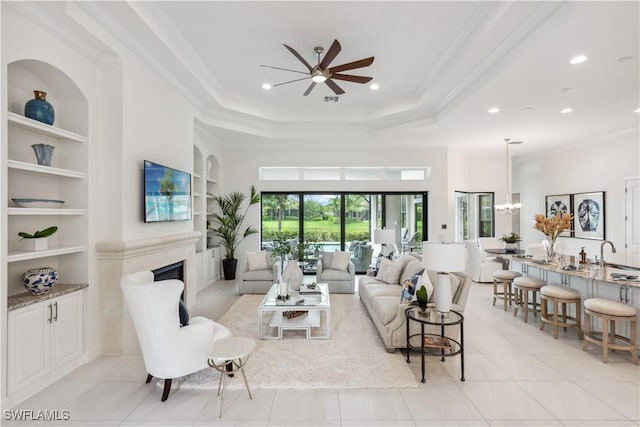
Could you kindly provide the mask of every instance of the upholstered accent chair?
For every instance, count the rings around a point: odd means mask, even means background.
[[[350,247],[349,251],[353,252],[353,255],[351,259],[354,264],[357,273],[363,273],[367,271],[372,262],[373,254],[373,247],[365,242],[357,242],[356,244]]]
[[[278,281],[281,275],[281,257],[273,255],[273,253],[268,251],[263,251],[259,252],[247,252],[245,260],[241,263],[239,276],[243,279],[240,284],[240,294],[266,294],[272,285]]]
[[[467,254],[466,271],[474,282],[481,283],[488,283],[493,282],[493,274],[495,271],[503,269],[503,264],[492,257],[487,257],[483,255],[478,244],[475,240],[466,240],[465,243]]]
[[[316,274],[318,283],[328,283],[328,288],[330,293],[355,293],[355,264],[350,260],[351,256],[351,252],[345,252],[337,251],[335,252],[322,252],[319,257]]]
[[[214,341],[231,336],[229,329],[209,319],[202,317],[192,317],[187,325],[181,327],[179,312],[180,297],[184,287],[184,282],[174,279],[154,282],[154,274],[150,271],[142,271],[121,277],[121,287],[125,304],[133,323],[139,342],[148,376],[146,382],[149,383],[153,377],[165,380],[162,401],[168,398],[171,387],[172,379],[184,376],[208,367],[208,350]]]

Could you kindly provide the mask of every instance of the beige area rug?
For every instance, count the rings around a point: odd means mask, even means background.
[[[294,388],[298,389],[321,388],[414,388],[418,386],[418,381],[408,366],[401,352],[387,353],[373,325],[357,295],[331,294],[331,340],[306,340],[303,331],[285,331],[283,340],[259,340],[258,335],[258,323],[257,308],[263,295],[247,295],[242,296],[221,318],[218,322],[230,328],[234,335],[255,338],[257,345],[245,368],[251,390],[262,388]],[[207,369],[173,381],[175,387],[190,388],[217,388],[219,375],[214,369]],[[229,388],[244,388],[241,375],[237,375],[227,383]],[[270,315],[265,315],[265,324],[269,321]]]

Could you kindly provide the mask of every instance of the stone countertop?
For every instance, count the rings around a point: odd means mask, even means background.
[[[86,288],[89,285],[84,283],[76,284],[66,284],[56,283],[49,291],[43,294],[35,295],[28,291],[26,292],[10,296],[7,299],[7,307],[8,311],[19,309],[31,305],[67,294],[73,292]]]
[[[553,272],[560,274],[594,280],[600,282],[620,286],[627,286],[631,288],[640,288],[640,271],[633,271],[609,267],[598,268],[600,267],[592,263],[588,267],[588,272],[583,266],[576,270],[564,270],[556,263],[542,263],[531,260],[533,259],[514,256],[512,260],[529,266]],[[637,276],[638,278],[634,280],[616,280],[611,277],[611,273],[615,273],[632,276]]]

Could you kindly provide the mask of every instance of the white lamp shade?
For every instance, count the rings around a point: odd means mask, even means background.
[[[459,272],[465,270],[465,247],[463,243],[437,243],[423,242],[423,265],[428,270],[440,272]]]
[[[396,234],[394,229],[375,229],[373,237],[373,243],[380,244],[394,244],[396,240]]]

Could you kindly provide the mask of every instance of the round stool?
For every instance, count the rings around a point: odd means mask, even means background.
[[[574,289],[562,286],[547,285],[540,288],[541,309],[540,330],[544,330],[545,323],[553,324],[553,336],[557,340],[559,325],[566,331],[568,327],[576,328],[579,338],[583,340],[583,334],[580,323],[581,311],[581,303],[580,293]],[[567,304],[576,304],[576,313],[575,317],[567,315]],[[553,313],[549,313],[547,303],[551,301],[553,308]],[[559,304],[562,304],[561,322],[559,318]]]
[[[538,307],[537,298],[537,294],[546,283],[544,280],[538,278],[526,276],[516,277],[513,281],[513,285],[515,296],[515,303],[513,312],[514,316],[517,316],[519,307],[521,307],[523,312],[523,319],[525,323],[528,323],[528,314],[530,310],[533,312],[534,316],[540,311]],[[529,293],[532,292],[532,298],[529,302]]]
[[[513,298],[513,294],[511,290],[511,284],[513,280],[517,277],[522,277],[521,273],[516,272],[508,270],[496,270],[493,274],[493,304],[495,307],[496,299],[503,299],[504,303],[504,311],[507,311],[507,303],[511,304]],[[502,286],[502,292],[498,292],[498,286],[500,283]]]
[[[638,357],[636,347],[636,309],[629,305],[621,302],[600,298],[591,298],[584,301],[584,310],[585,314],[584,325],[584,333],[583,350],[587,350],[589,342],[602,346],[603,363],[607,363],[609,349],[615,350],[628,351],[631,353],[631,358],[633,363],[638,364]],[[616,334],[615,327],[615,321],[626,321],[630,322],[631,329],[629,338]],[[590,325],[591,316],[597,317],[602,319],[602,332],[592,331]],[[616,340],[620,341],[627,344],[616,344]],[[600,339],[595,337],[600,335]]]

